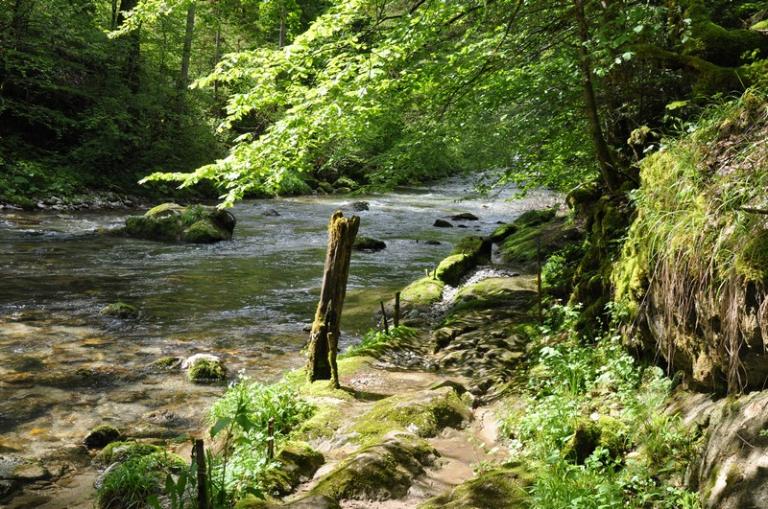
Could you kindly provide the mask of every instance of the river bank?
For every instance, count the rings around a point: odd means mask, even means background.
[[[298,352],[306,339],[304,328],[316,302],[327,217],[333,209],[347,206],[351,201],[343,195],[246,202],[233,209],[239,220],[233,241],[207,246],[163,244],[98,235],[98,230],[113,228],[123,223],[126,211],[54,212],[3,212],[0,242],[8,256],[3,259],[3,286],[0,292],[0,348],[7,361],[0,375],[3,427],[3,456],[13,461],[38,463],[41,458],[61,457],[62,450],[82,454],[78,447],[88,430],[101,423],[111,423],[130,436],[159,441],[196,432],[207,417],[205,410],[223,393],[225,386],[194,386],[182,375],[150,367],[156,359],[207,352],[223,357],[232,380],[241,370],[261,381],[269,381],[304,362]],[[371,313],[379,301],[435,265],[467,231],[493,231],[498,221],[510,220],[534,203],[552,199],[545,194],[533,194],[528,200],[508,202],[472,195],[461,182],[442,187],[366,198],[371,210],[363,212],[363,233],[386,241],[386,250],[355,255],[345,314],[343,346],[356,342],[374,323]],[[100,308],[119,299],[136,305],[141,313],[137,319],[118,319],[98,315]],[[481,219],[450,228],[433,228],[434,220],[470,211]],[[58,477],[46,474],[36,482],[46,497]],[[83,472],[83,460],[66,456],[59,462]],[[263,215],[269,209],[278,210],[279,216]]]

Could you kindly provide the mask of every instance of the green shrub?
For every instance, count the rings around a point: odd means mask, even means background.
[[[524,407],[516,404],[501,423],[501,432],[511,439],[510,445],[532,465],[539,465],[531,491],[531,506],[540,509],[571,507],[590,509],[613,507],[695,508],[696,499],[674,482],[681,477],[697,451],[699,435],[685,428],[677,417],[664,414],[662,406],[669,393],[672,383],[659,368],[639,365],[623,348],[618,336],[612,335],[588,341],[570,332],[579,314],[572,309],[555,306],[550,314],[555,317],[532,339],[533,360],[529,368]]]
[[[166,452],[156,452],[148,455],[132,457],[107,472],[97,492],[97,502],[99,509],[142,509],[146,507],[150,498],[162,491],[163,484],[168,474],[172,472],[186,467],[184,461],[177,456]]]
[[[313,415],[314,407],[300,396],[291,386],[283,382],[271,385],[266,385],[255,382],[246,377],[242,377],[230,386],[224,396],[213,405],[210,416],[212,424],[211,433],[212,438],[221,437],[223,454],[212,458],[212,478],[227,499],[236,500],[248,494],[262,496],[264,492],[264,483],[270,471],[277,465],[267,457],[268,423],[274,418],[275,445],[277,449],[288,440],[292,431]]]

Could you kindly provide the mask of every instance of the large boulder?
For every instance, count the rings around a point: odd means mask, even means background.
[[[231,240],[236,223],[236,219],[229,211],[201,205],[195,205],[186,207],[173,203],[164,203],[151,209],[142,216],[132,216],[126,219],[124,232],[127,236],[131,237],[157,241],[178,241],[194,243],[212,243],[224,240]]]
[[[382,442],[363,449],[343,461],[339,465],[320,480],[310,493],[324,496],[334,500],[385,500],[398,499],[405,496],[417,476],[422,475],[425,467],[432,465],[438,453],[424,440],[410,433],[396,432],[384,437]]]

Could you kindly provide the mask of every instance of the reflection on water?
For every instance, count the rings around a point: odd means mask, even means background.
[[[302,328],[311,320],[321,281],[327,221],[332,211],[358,199],[370,202],[370,210],[361,212],[360,234],[385,240],[388,249],[377,253],[354,253],[342,331],[347,345],[371,326],[376,303],[421,274],[449,252],[454,241],[470,233],[489,233],[499,221],[508,221],[528,209],[554,202],[548,193],[535,193],[522,200],[508,201],[503,197],[462,199],[470,187],[458,181],[429,189],[365,197],[308,197],[243,202],[233,209],[238,221],[234,241],[208,246],[156,243],[99,235],[98,230],[121,225],[126,214],[114,211],[66,213],[1,213],[0,223],[0,450],[15,450],[34,455],[82,439],[86,429],[100,422],[112,422],[133,433],[157,436],[195,430],[210,400],[223,388],[193,386],[179,373],[167,374],[151,368],[151,362],[164,355],[185,356],[204,351],[222,355],[233,374],[241,369],[257,379],[274,379],[283,370],[303,363],[299,351],[307,338]],[[118,299],[132,303],[141,309],[141,319],[121,321],[98,316],[99,308]],[[433,221],[460,212],[473,212],[481,220],[461,223],[468,228],[434,228]],[[278,210],[279,216],[264,216],[266,209]],[[439,240],[439,245],[425,244],[424,240]]]

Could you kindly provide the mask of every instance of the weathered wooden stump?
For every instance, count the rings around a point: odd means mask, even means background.
[[[352,248],[361,221],[357,215],[346,219],[340,211],[335,211],[330,219],[328,229],[328,242],[321,293],[310,335],[308,348],[309,354],[307,369],[309,381],[324,380],[331,380],[334,387],[339,388],[337,361],[338,345],[342,310],[346,292]]]

